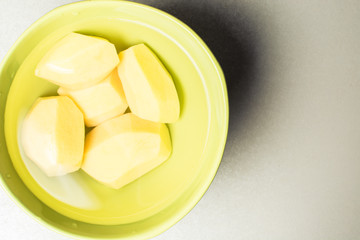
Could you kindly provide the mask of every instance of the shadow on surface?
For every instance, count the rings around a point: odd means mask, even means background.
[[[249,16],[249,12],[234,3],[233,6],[221,4],[221,1],[145,1],[138,1],[140,2],[151,5],[173,15],[185,23],[191,28],[203,39],[215,56],[222,67],[226,80],[228,90],[230,113],[230,119],[227,145],[235,145],[242,137],[238,135],[247,121],[251,121],[251,110],[254,106],[256,92],[259,90],[260,75],[258,74],[260,65],[260,39],[256,25]]]

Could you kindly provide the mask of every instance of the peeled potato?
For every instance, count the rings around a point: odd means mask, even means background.
[[[119,78],[116,70],[114,70],[109,76],[102,81],[93,86],[84,89],[76,90],[72,90],[61,87],[57,90],[59,95],[64,95],[68,96],[74,100],[84,114],[85,122],[86,126],[91,127],[95,126],[99,124],[104,121],[124,113],[128,106],[124,93],[122,85]]]
[[[120,63],[118,67],[118,73],[122,82],[125,94],[130,108],[132,112],[141,118],[156,122],[170,123],[174,122],[179,118],[180,108],[178,96],[172,78],[166,69],[157,57],[148,47],[143,44],[138,44],[127,49],[119,53]]]
[[[70,33],[58,42],[46,53],[37,66],[35,72],[36,76],[43,78],[60,86],[70,89],[78,89],[91,86],[104,79],[118,65],[119,61],[116,50],[114,45],[106,40],[101,38],[88,36],[76,33]]]
[[[111,119],[99,125],[89,132],[86,137],[85,144],[84,159],[82,168],[85,172],[98,181],[111,187],[117,189],[133,181],[156,167],[162,163],[169,157],[172,147],[169,132],[165,124],[148,121],[140,118],[131,113],[130,113]]]
[[[24,120],[22,130],[22,143],[25,154],[49,176],[58,176],[73,172],[79,169],[82,162],[84,145],[84,138],[85,134],[83,114],[81,112],[71,99],[65,96],[49,97],[39,98],[28,113]]]

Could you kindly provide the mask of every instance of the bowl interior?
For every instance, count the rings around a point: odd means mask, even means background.
[[[112,238],[141,236],[146,237],[154,236],[172,225],[187,213],[203,195],[215,174],[221,158],[226,138],[228,113],[225,83],[219,66],[203,42],[188,28],[177,20],[158,10],[140,4],[117,2],[84,2],[68,5],[54,10],[42,18],[24,33],[4,60],[0,73],[1,109],[1,128],[0,145],[1,149],[0,172],[6,188],[20,205],[42,222],[46,223],[54,229],[69,235],[100,238]],[[173,153],[165,163],[132,183],[119,190],[110,189],[98,183],[81,171],[63,177],[47,178],[23,153],[18,141],[22,120],[37,97],[42,96],[56,95],[57,86],[34,76],[34,68],[41,58],[55,42],[70,32],[76,32],[104,37],[115,44],[118,52],[138,43],[145,43],[158,55],[173,77],[179,95],[181,107],[181,116],[179,121],[169,125],[173,146]],[[4,129],[6,139],[7,151],[4,143]],[[6,109],[4,113],[6,95]]]

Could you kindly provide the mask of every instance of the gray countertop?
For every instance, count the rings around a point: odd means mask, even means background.
[[[230,107],[230,124],[228,140],[223,159],[215,179],[205,195],[192,211],[177,224],[155,239],[253,239],[298,239],[317,240],[360,239],[360,36],[360,0],[336,1],[307,0],[303,1],[287,0],[221,0],[197,1],[175,0],[143,0],[143,2],[169,12],[185,22],[203,38],[222,65],[228,84]],[[67,0],[0,0],[0,60],[4,57],[11,46],[24,30],[37,19],[55,7],[75,1]],[[0,190],[0,239],[53,240],[63,240],[68,239],[41,226],[16,206],[4,192]]]

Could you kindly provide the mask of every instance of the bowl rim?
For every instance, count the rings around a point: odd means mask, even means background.
[[[189,33],[189,34],[203,49],[216,69],[222,89],[221,93],[222,99],[222,106],[224,106],[224,111],[223,122],[225,123],[221,128],[219,136],[219,150],[214,158],[217,160],[209,173],[204,179],[202,186],[194,193],[191,196],[184,207],[170,218],[149,231],[146,237],[148,238],[152,238],[166,231],[187,215],[196,205],[204,195],[214,179],[221,162],[225,148],[227,138],[229,122],[229,107],[228,96],[225,77],[220,65],[213,54],[205,43],[192,29],[179,19],[164,11],[148,5],[140,3],[127,1],[100,0],[90,0],[88,1],[83,1],[66,4],[55,8],[46,13],[28,27],[13,44],[0,63],[0,72],[2,72],[6,64],[25,37],[30,34],[33,29],[61,10],[72,7],[75,5],[94,6],[97,4],[126,4],[146,9],[161,15],[175,23]],[[78,239],[100,239],[96,237],[90,237],[68,232],[50,224],[38,217],[23,204],[14,194],[7,185],[3,177],[0,174],[0,185],[15,204],[19,207],[28,215],[43,226],[57,233],[67,237]],[[132,239],[137,236],[131,236],[126,239]]]

